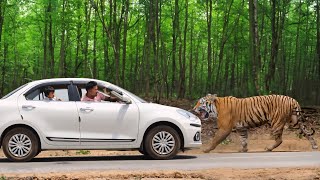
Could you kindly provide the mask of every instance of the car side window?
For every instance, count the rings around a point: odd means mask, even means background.
[[[85,84],[76,84],[76,86],[79,96],[80,100],[81,102],[81,100],[86,94]],[[105,96],[113,96],[110,93],[110,89],[107,88],[101,85],[98,85],[98,89],[99,93],[103,94]],[[105,102],[110,103],[110,101],[102,101],[100,102],[97,103]],[[120,93],[122,94],[121,91]]]
[[[40,86],[29,92],[25,95],[26,99],[28,100],[37,101],[41,101],[45,100],[46,97],[44,91],[46,87],[50,86],[54,88],[54,96],[56,100],[61,101],[69,101],[68,87],[69,86],[64,84],[60,85],[52,85],[48,84],[46,85]]]

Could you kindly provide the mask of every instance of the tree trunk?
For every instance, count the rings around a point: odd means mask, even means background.
[[[43,65],[42,78],[47,78],[47,68],[48,64],[47,64],[48,62],[47,57],[47,53],[48,47],[47,49],[48,43],[47,44],[48,30],[48,7],[45,7],[45,14],[44,27],[43,44]]]
[[[163,77],[161,77],[161,70],[159,69],[159,65],[161,58],[159,54],[160,47],[161,25],[161,0],[155,0],[153,6],[154,11],[153,13],[154,25],[153,36],[154,36],[152,40],[154,57],[154,64],[153,68],[155,77],[153,78],[155,79],[153,89],[154,87],[154,95],[153,99],[158,103],[160,102],[160,100],[163,88]]]
[[[231,0],[229,5],[227,9],[225,10],[224,15],[224,20],[222,32],[222,36],[220,44],[219,58],[217,71],[215,84],[215,88],[216,90],[221,89],[222,91],[222,84],[219,82],[222,82],[220,78],[222,66],[224,53],[225,45],[226,44],[228,39],[229,39],[228,31],[229,19],[231,8],[234,1],[232,0]],[[230,64],[229,63],[228,60],[227,58],[226,63]],[[232,31],[231,29],[230,34],[231,34],[233,30]],[[234,25],[234,27],[233,29],[236,27]]]
[[[52,13],[53,15],[52,6],[52,2],[53,1],[49,0],[48,11],[47,11],[49,15],[48,14],[49,20],[49,49],[50,65],[50,77],[53,78],[55,74],[54,71],[55,64],[54,57],[54,48],[53,35],[53,31],[52,26],[53,28],[53,24]]]
[[[194,85],[193,83],[194,88],[193,92],[196,91],[196,92],[200,91],[199,86],[198,72],[199,62],[199,56],[200,42],[200,38],[197,38],[196,45],[195,59],[194,72],[193,78],[194,80]],[[201,64],[203,64],[202,62]],[[198,96],[198,93],[197,94]]]
[[[120,85],[120,44],[121,36],[120,31],[121,23],[122,19],[120,18],[119,22],[117,22],[117,0],[113,1],[113,21],[114,39],[114,47],[116,47],[112,50],[114,50],[115,61],[116,79],[116,84],[119,85]],[[122,15],[121,16],[122,18]]]
[[[193,94],[192,92],[193,86],[193,30],[194,26],[193,22],[194,12],[192,12],[191,15],[192,15],[191,19],[190,38],[190,49],[189,66],[189,81],[188,92],[189,90],[188,94],[188,97],[191,98]]]
[[[234,88],[236,87],[236,80],[235,71],[236,65],[236,61],[238,58],[238,50],[239,52],[238,48],[239,44],[238,43],[238,32],[235,32],[234,39],[233,56],[231,64],[231,75],[230,80],[229,89],[232,94],[235,94]]]
[[[65,56],[66,51],[65,42],[65,33],[66,29],[65,20],[65,14],[66,2],[67,4],[66,0],[63,0],[61,18],[61,37],[60,54],[59,66],[58,73],[59,77],[65,77],[65,60],[66,54]]]
[[[258,95],[260,94],[259,80],[260,64],[260,51],[259,42],[258,31],[257,12],[257,4],[258,6],[257,0],[249,0],[249,9],[250,29],[250,37],[251,43],[250,50],[252,66],[253,79],[255,87],[255,94]]]
[[[76,44],[77,42],[76,47],[76,53],[74,69],[74,76],[77,77],[78,75],[78,71],[80,67],[82,61],[80,59],[80,54],[79,56],[80,51],[81,33],[81,16],[79,10],[80,12],[80,3],[82,2],[77,2],[77,9],[78,13],[77,22],[77,29]]]
[[[172,79],[171,92],[171,96],[173,96],[173,91],[177,90],[176,89],[176,56],[177,38],[179,34],[179,0],[175,0],[174,12],[173,23],[173,31],[172,40],[173,38],[172,45]]]
[[[125,8],[124,13],[124,17],[123,34],[123,43],[122,60],[122,87],[125,87],[125,77],[126,79],[125,70],[126,64],[127,42],[127,37],[128,21],[129,4],[129,0],[125,0],[123,5]]]
[[[296,37],[295,41],[296,45],[295,50],[295,62],[294,70],[293,70],[295,74],[299,74],[300,73],[296,73],[300,71],[301,57],[300,58],[301,54],[300,49],[301,49],[300,42],[300,27],[302,15],[301,8],[302,4],[301,0],[300,0],[298,10],[298,20],[296,33]],[[300,88],[297,87],[300,86],[299,83],[300,80],[298,79],[293,79],[293,91],[292,93],[294,98],[298,93],[296,90]]]
[[[320,78],[320,7],[319,0],[317,0],[316,3],[316,15],[317,19],[316,20],[317,24],[316,26],[317,30],[317,34],[316,51],[316,62],[318,62],[318,81]],[[320,98],[319,94],[318,95]]]
[[[111,81],[109,80],[112,78],[108,77],[109,73],[110,72],[108,68],[109,68],[109,57],[108,42],[107,33],[104,29],[105,23],[105,11],[104,11],[106,7],[105,6],[105,0],[100,0],[101,19],[102,23],[102,31],[103,43],[103,47],[104,63],[103,62],[104,66],[103,65],[104,69],[103,74],[104,75],[103,79],[107,81]],[[110,33],[110,29],[108,30]],[[110,26],[108,27],[110,28]],[[110,10],[111,12],[111,9]],[[96,12],[97,14],[97,11]]]
[[[278,70],[279,74],[280,77],[278,82],[279,86],[278,86],[279,88],[277,92],[281,92],[281,94],[287,94],[286,91],[287,87],[286,74],[286,52],[287,46],[285,40],[285,38],[283,38],[284,28],[286,18],[287,14],[287,7],[289,2],[285,1],[283,1],[282,5],[282,9],[280,17],[280,22],[278,34],[280,45],[279,46],[279,57],[281,57],[281,64]]]
[[[0,44],[2,41],[2,33],[3,29],[4,21],[5,12],[7,4],[7,0],[0,0]]]
[[[207,80],[206,89],[208,92],[212,91],[212,62],[211,55],[212,57],[211,39],[211,34],[212,16],[212,0],[206,0],[206,4],[207,28],[207,52],[208,52],[207,56],[208,66],[207,65],[208,71]],[[203,82],[202,80],[201,82]]]
[[[184,98],[185,96],[185,82],[186,60],[186,47],[187,47],[186,43],[187,39],[188,23],[188,0],[185,0],[185,21],[184,28],[183,45],[182,66],[180,68],[180,82],[178,98]]]
[[[265,79],[266,84],[266,88],[267,92],[273,91],[270,86],[271,86],[271,82],[272,82],[274,78],[276,62],[278,55],[278,35],[277,26],[278,22],[277,9],[276,7],[278,3],[276,2],[279,2],[275,0],[271,0],[271,12],[272,10],[271,17],[271,32],[272,36],[271,49],[271,56],[269,64],[269,71],[266,77],[266,81]]]
[[[8,45],[9,47],[8,43],[5,42],[4,45],[3,59],[2,74],[1,72],[2,78],[1,82],[0,97],[2,97],[5,93],[5,88],[6,82],[5,80],[7,68],[6,70],[6,64],[8,57]]]
[[[93,34],[94,32],[93,43],[93,78],[96,79],[97,79],[97,78],[99,74],[99,70],[97,68],[97,48],[96,50],[97,42],[97,12],[95,12],[94,23],[94,30]]]
[[[136,36],[136,41],[135,56],[135,61],[134,74],[132,76],[131,81],[133,84],[133,91],[136,92],[137,92],[137,85],[136,81],[137,82],[139,78],[138,79],[139,73],[138,74],[139,58],[139,37],[140,33],[139,28]]]
[[[89,41],[90,28],[91,16],[91,5],[89,4],[89,0],[86,0],[85,3],[85,7],[84,5],[85,11],[85,29],[86,27],[85,34],[85,45],[83,50],[84,58],[84,70],[83,74],[85,77],[88,76],[93,77],[93,73],[91,68],[90,63],[88,59],[88,55]]]

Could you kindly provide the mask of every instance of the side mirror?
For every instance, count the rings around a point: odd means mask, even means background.
[[[131,104],[132,102],[130,101],[132,100],[127,97],[124,97],[117,92],[115,91],[111,91],[111,94],[115,96],[119,99],[127,104]]]
[[[132,102],[130,101],[132,100],[127,97],[122,97],[122,101],[126,103],[127,104],[131,104]]]

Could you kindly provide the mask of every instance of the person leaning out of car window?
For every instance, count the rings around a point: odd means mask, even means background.
[[[45,95],[44,100],[49,101],[61,101],[61,99],[58,99],[56,98],[54,92],[55,94],[55,89],[51,86],[47,86],[46,88],[45,86],[44,93]]]
[[[99,92],[98,91],[98,86],[96,82],[95,81],[91,81],[87,83],[85,88],[86,88],[87,93],[82,97],[81,101],[86,101],[101,102],[102,100],[107,101],[116,102],[117,100],[117,98],[116,97],[106,96]]]

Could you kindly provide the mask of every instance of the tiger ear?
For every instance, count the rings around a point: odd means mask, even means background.
[[[214,94],[213,97],[214,102],[217,101],[217,94]]]
[[[214,101],[216,96],[215,97],[215,93],[214,95],[210,94],[209,93],[206,97],[206,99],[210,101]]]
[[[213,101],[211,102],[215,102],[217,98],[217,94],[213,94],[212,96],[212,94],[208,94],[207,96],[208,100]]]

